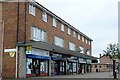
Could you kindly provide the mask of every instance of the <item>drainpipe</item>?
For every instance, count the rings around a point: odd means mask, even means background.
[[[18,5],[17,16],[17,21],[16,34],[16,43],[18,43],[18,36],[19,24],[19,0],[18,0],[18,4],[16,5]],[[18,72],[18,68],[17,70],[18,64],[17,65],[18,61],[18,46],[16,46],[16,69],[15,78],[17,78]]]
[[[24,21],[25,19],[24,26],[24,31],[25,29],[24,34],[24,45],[26,42],[26,5],[27,7],[26,2],[24,2],[25,4],[25,10],[24,15],[25,13]]]
[[[3,56],[4,50],[3,51],[4,47],[4,21],[1,22],[2,26],[2,47],[1,60],[1,76],[2,74],[2,67],[3,65],[2,66],[3,62],[2,64],[3,60]],[[2,76],[1,77],[2,79]]]

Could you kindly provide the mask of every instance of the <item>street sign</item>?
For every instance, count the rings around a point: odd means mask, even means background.
[[[10,57],[14,57],[15,56],[15,52],[9,52]]]
[[[32,51],[32,47],[33,46],[29,45],[26,47],[26,51]]]
[[[4,52],[16,52],[16,49],[4,49]]]

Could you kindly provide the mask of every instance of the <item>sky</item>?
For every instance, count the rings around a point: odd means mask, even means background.
[[[99,57],[99,54],[104,52],[102,51],[105,50],[108,45],[108,44],[113,43],[118,43],[118,3],[120,0],[34,0],[38,2],[49,10],[56,14],[56,15],[60,17],[64,20],[69,23],[76,28],[86,35],[92,39],[93,39],[92,46],[92,56]]]

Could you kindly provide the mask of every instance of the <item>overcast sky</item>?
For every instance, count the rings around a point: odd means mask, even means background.
[[[64,20],[69,23],[76,28],[89,37],[93,39],[92,46],[92,55],[98,57],[100,53],[103,53],[103,50],[107,47],[109,43],[117,43],[118,41],[118,1],[120,0],[35,0],[45,7],[60,17]]]

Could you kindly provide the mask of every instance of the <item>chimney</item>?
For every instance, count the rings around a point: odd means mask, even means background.
[[[100,53],[100,57],[101,59],[101,55]]]

